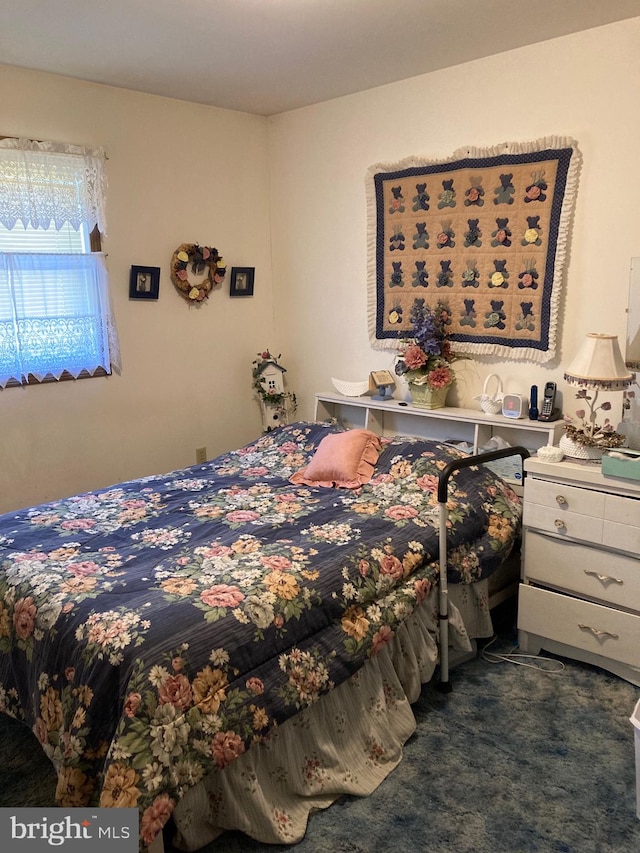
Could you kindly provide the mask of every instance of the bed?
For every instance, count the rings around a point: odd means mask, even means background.
[[[226,829],[239,829],[266,843],[294,842],[304,835],[309,812],[327,806],[344,792],[367,794],[396,766],[414,726],[410,705],[437,668],[440,625],[438,476],[465,454],[437,442],[405,436],[382,438],[333,425],[301,422],[277,428],[249,445],[203,464],[0,516],[0,710],[28,724],[56,769],[58,805],[136,807],[140,813],[140,846],[162,850],[163,829],[171,826],[176,846],[196,851]],[[446,504],[449,645],[470,651],[472,637],[490,636],[489,592],[518,539],[522,503],[512,489],[485,467],[468,461],[449,480]]]

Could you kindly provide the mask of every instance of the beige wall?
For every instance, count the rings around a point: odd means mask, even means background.
[[[131,478],[194,464],[196,447],[206,446],[210,457],[247,442],[261,433],[260,411],[251,391],[251,366],[257,352],[266,347],[278,348],[274,337],[268,199],[267,124],[264,118],[79,82],[61,77],[0,66],[1,134],[105,146],[108,156],[108,237],[105,243],[123,364],[122,376],[0,391],[0,512]],[[169,278],[169,262],[176,247],[183,242],[217,246],[229,265],[256,267],[255,297],[247,299],[230,298],[228,280],[199,308],[190,307],[176,292]],[[159,301],[128,300],[130,265],[161,266]]]
[[[370,165],[417,155],[442,159],[464,145],[486,146],[556,135],[576,138],[583,157],[566,283],[558,358],[543,367],[479,357],[466,366],[459,389],[460,403],[472,406],[486,374],[500,370],[508,391],[527,393],[531,384],[553,379],[562,387],[562,371],[587,331],[604,331],[624,337],[630,258],[640,254],[637,201],[640,197],[638,81],[640,77],[640,20],[636,18],[266,119],[0,66],[1,134],[103,145],[109,154],[109,264],[124,365],[122,377],[0,391],[0,512],[137,476],[194,463],[194,448],[206,445],[210,456],[250,441],[261,429],[259,410],[251,392],[250,368],[256,352],[266,346],[283,353],[288,388],[298,393],[300,417],[311,417],[314,391],[330,388],[330,376],[359,380],[372,369],[391,367],[391,355],[370,348],[367,331],[365,174]],[[256,266],[256,296],[248,301],[229,298],[228,282],[199,310],[191,309],[174,292],[167,273],[172,252],[180,242],[215,243],[230,265]],[[162,266],[159,302],[128,301],[128,277],[131,264]],[[566,392],[565,411],[572,410],[573,394]]]
[[[464,365],[459,390],[460,403],[474,408],[486,374],[499,371],[508,391],[528,394],[531,385],[554,379],[562,389],[562,373],[585,334],[591,330],[617,334],[624,343],[630,259],[640,253],[640,170],[638,166],[640,127],[638,84],[640,77],[640,18],[524,48],[278,116],[271,120],[272,225],[275,310],[281,345],[296,356],[290,367],[290,381],[298,386],[301,416],[311,416],[313,392],[331,389],[330,377],[363,379],[371,369],[390,368],[391,355],[371,348],[367,328],[367,242],[365,180],[367,169],[375,163],[395,163],[411,155],[444,159],[463,146],[492,146],[507,141],[528,141],[555,135],[576,138],[583,156],[566,282],[557,359],[542,366],[480,358]],[[573,391],[565,392],[565,411],[575,411]]]

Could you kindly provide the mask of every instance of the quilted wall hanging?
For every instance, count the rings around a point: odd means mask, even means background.
[[[554,358],[562,281],[581,158],[574,140],[554,137],[527,143],[507,143],[487,149],[466,148],[457,151],[447,160],[427,161],[412,157],[393,165],[376,164],[367,171],[367,195],[369,242],[368,274],[369,330],[372,345],[378,349],[399,349],[402,339],[411,336],[410,313],[417,297],[432,305],[441,300],[451,309],[450,336],[456,351],[541,362]]]

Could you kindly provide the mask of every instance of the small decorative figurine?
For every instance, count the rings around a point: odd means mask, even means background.
[[[254,390],[259,398],[261,406],[264,432],[268,432],[281,425],[288,423],[289,414],[295,414],[297,404],[295,393],[285,391],[283,374],[287,371],[278,362],[281,356],[273,356],[268,349],[258,353],[259,358],[254,360],[252,374]]]

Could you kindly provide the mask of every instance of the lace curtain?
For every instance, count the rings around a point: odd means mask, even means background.
[[[120,369],[118,341],[110,302],[104,254],[66,254],[0,253],[0,387],[5,387],[10,380],[21,381],[30,373],[39,380],[50,374],[58,379],[65,370],[75,378],[84,370],[92,374],[100,367],[109,372]]]
[[[59,378],[64,371],[76,377],[83,371],[93,374],[98,369],[120,372],[119,345],[110,298],[105,258],[101,253],[75,254],[9,251],[0,253],[0,388],[10,381],[25,382],[30,374],[40,380],[49,375]],[[105,207],[107,186],[103,150],[20,139],[2,139],[0,143],[0,223],[10,230],[20,222],[25,228],[60,229],[67,223],[75,229],[85,226],[89,232],[97,225],[103,235],[106,231]]]
[[[23,139],[1,139],[0,144],[0,222],[10,230],[18,222],[47,230],[52,223],[58,231],[66,221],[76,229],[85,222],[90,232],[96,224],[102,234],[106,234],[106,219],[105,210],[107,185],[103,150],[48,142],[39,142]]]

